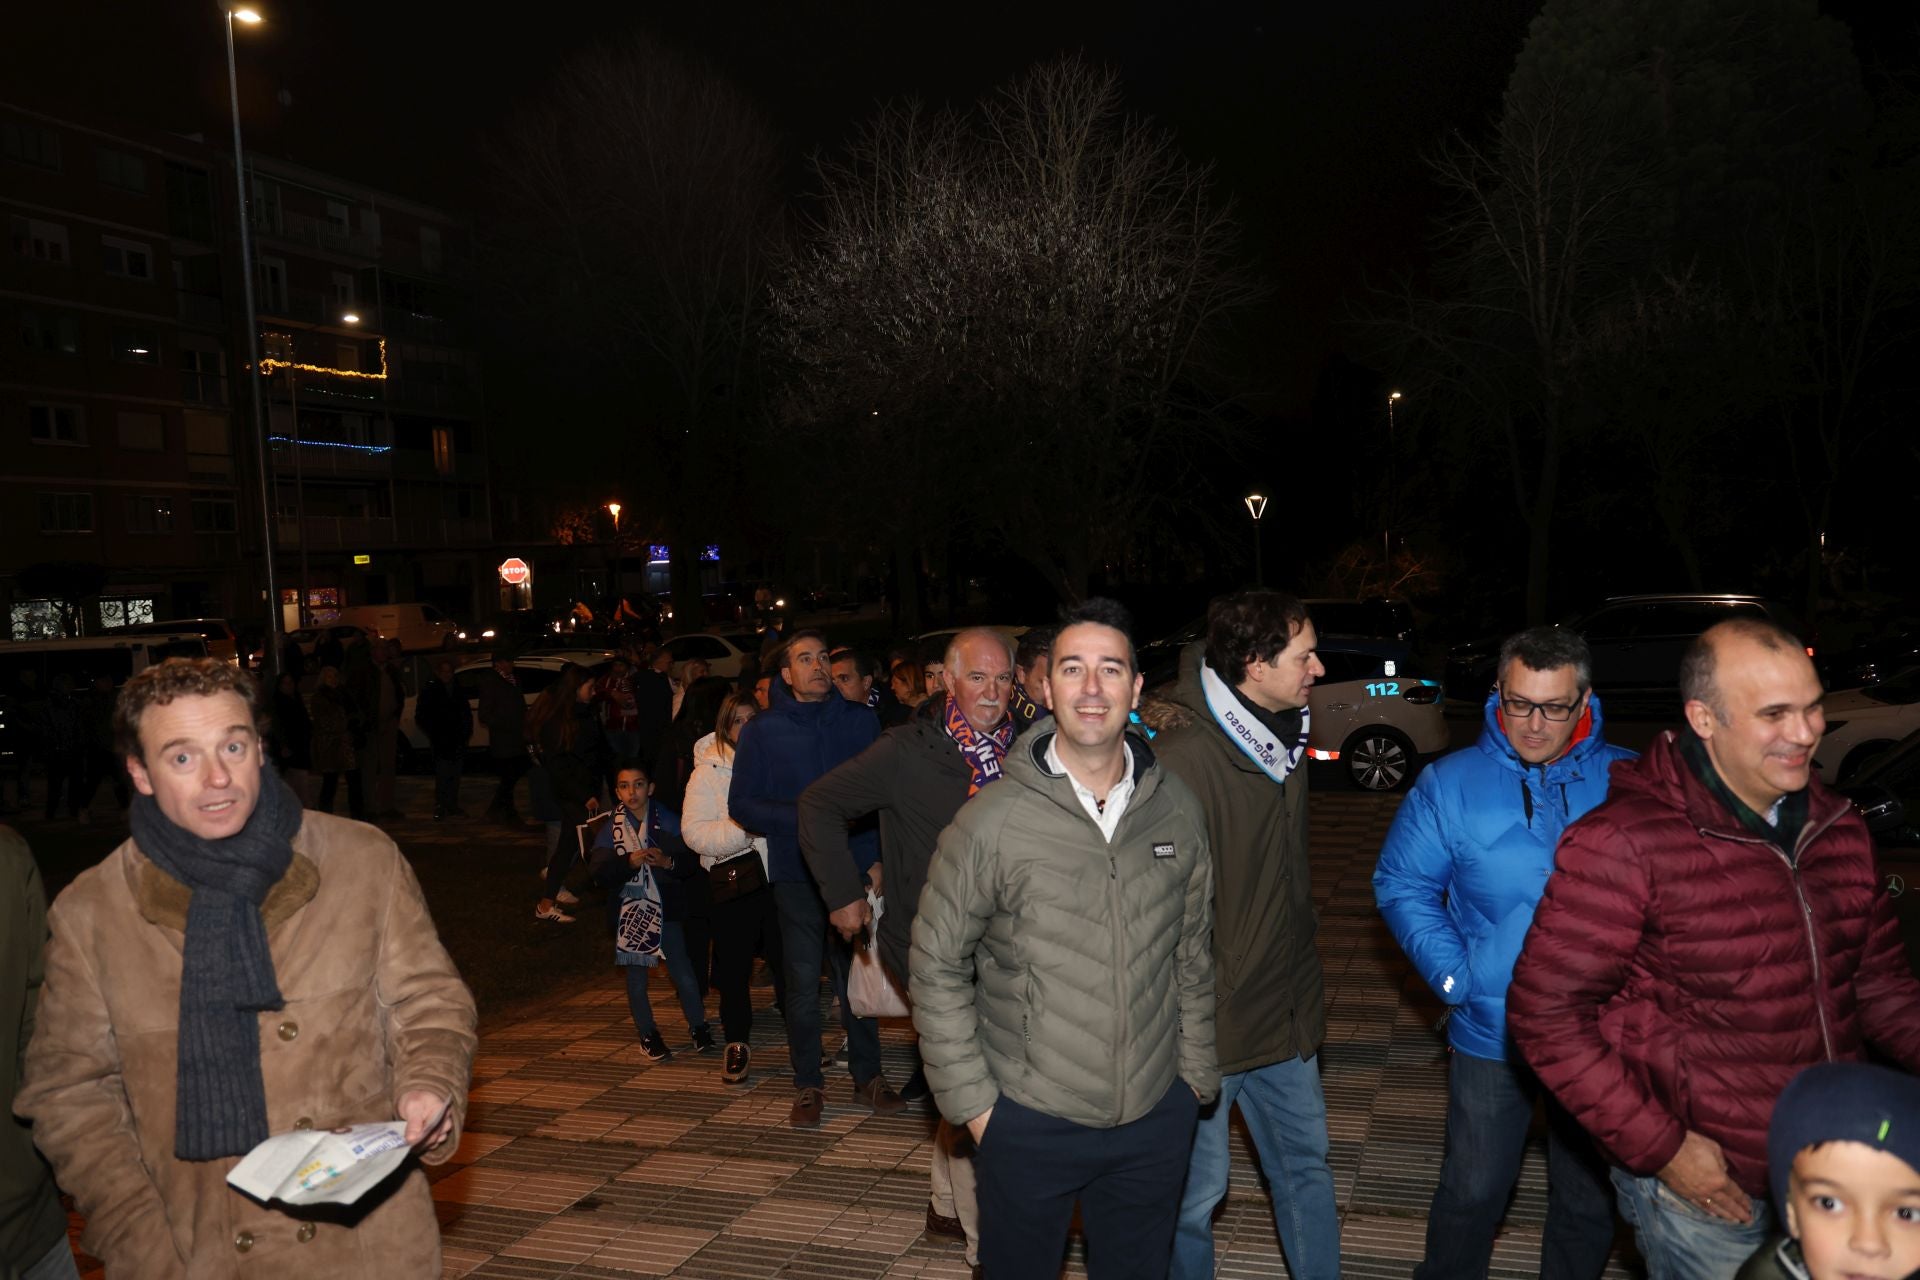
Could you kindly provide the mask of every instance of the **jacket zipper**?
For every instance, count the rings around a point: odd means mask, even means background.
[[[1714,836],[1732,841],[1761,845],[1771,850],[1787,867],[1797,901],[1802,909],[1802,916],[1813,973],[1816,1012],[1827,1062],[1836,1061],[1824,997],[1824,980],[1811,908],[1799,877],[1796,862],[1774,843],[1749,836],[1713,831],[1703,827],[1698,829],[1703,837]],[[1831,824],[1830,820],[1814,830],[1803,829],[1796,843],[1796,855]]]
[[[1107,850],[1110,867],[1110,902],[1112,914],[1113,988],[1118,1029],[1116,1049],[1127,1044],[1127,1011],[1122,987],[1125,969],[1122,897],[1118,883],[1118,867],[1113,841],[1108,840]],[[1115,1052],[1115,1103],[1113,1123],[1119,1125],[1125,1113],[1124,1096],[1126,1070],[1123,1061],[1124,1054]],[[1117,839],[1120,833],[1117,826],[1113,836]],[[1123,825],[1127,816],[1123,814],[1121,820]]]

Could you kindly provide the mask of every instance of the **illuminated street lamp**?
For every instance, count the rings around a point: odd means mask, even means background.
[[[1264,586],[1262,543],[1260,535],[1260,522],[1268,501],[1267,497],[1258,493],[1247,495],[1243,500],[1254,522],[1254,543],[1256,554],[1256,586]]]
[[[236,8],[225,6],[225,45],[233,140],[243,293],[255,434],[259,455],[258,474],[268,626],[265,636],[263,662],[272,680],[277,680],[280,670],[281,605],[274,565],[274,510],[269,478],[270,453],[269,428],[261,389],[258,329],[253,285],[254,263],[247,204],[246,181],[238,102],[233,29],[236,20],[248,26],[261,23],[259,12],[247,7]]]

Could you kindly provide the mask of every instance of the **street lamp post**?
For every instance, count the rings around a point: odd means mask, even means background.
[[[1388,481],[1383,534],[1383,562],[1382,567],[1383,583],[1390,581],[1392,576],[1391,559],[1391,525],[1393,521],[1395,489],[1395,463],[1393,443],[1394,431],[1394,404],[1403,397],[1400,391],[1394,390],[1387,396],[1387,405],[1389,416]]]
[[[274,564],[274,510],[268,475],[270,442],[260,379],[257,324],[253,283],[254,262],[247,204],[246,179],[238,103],[233,24],[237,20],[252,26],[262,20],[253,9],[226,5],[224,11],[226,64],[229,84],[241,260],[241,277],[245,314],[249,380],[259,460],[258,477],[268,626],[265,635],[263,662],[272,680],[277,682],[280,666],[281,607]]]
[[[1260,533],[1260,522],[1268,501],[1267,497],[1258,493],[1247,495],[1243,500],[1253,520],[1256,576],[1256,587],[1264,586],[1263,559],[1263,551]]]

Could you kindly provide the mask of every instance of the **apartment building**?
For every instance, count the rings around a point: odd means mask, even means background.
[[[0,597],[12,636],[106,629],[151,617],[223,615],[248,628],[265,620],[258,425],[251,398],[231,157],[202,140],[120,125],[108,130],[0,102],[0,211],[9,233],[0,269],[0,316],[10,312],[17,340],[0,345]],[[450,274],[468,245],[463,227],[443,212],[334,176],[249,154],[249,196],[274,558],[286,625],[345,604],[424,599],[463,619],[492,607],[496,587],[478,359],[455,325],[461,299]]]

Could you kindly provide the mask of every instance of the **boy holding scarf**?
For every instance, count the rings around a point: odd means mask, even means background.
[[[703,1008],[696,972],[686,949],[684,928],[687,906],[684,879],[701,873],[698,857],[681,840],[677,818],[653,799],[654,786],[643,764],[627,758],[615,763],[615,809],[599,826],[592,847],[592,875],[609,891],[609,912],[616,943],[616,964],[624,968],[629,1005],[644,1055],[655,1063],[672,1058],[652,1012],[647,986],[651,968],[664,962],[686,1017],[696,1053],[713,1052],[716,1042]]]

